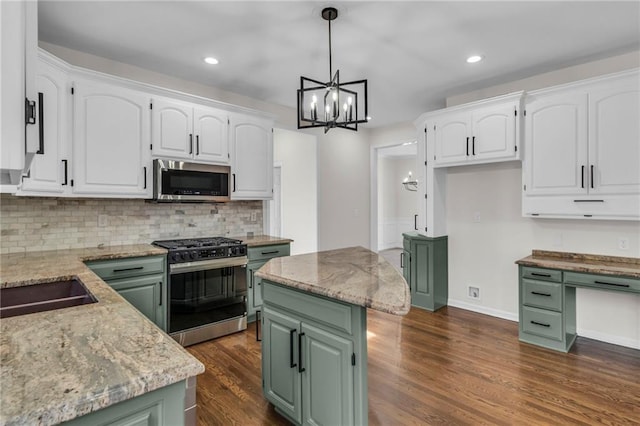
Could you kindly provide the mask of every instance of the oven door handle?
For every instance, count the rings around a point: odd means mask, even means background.
[[[214,259],[202,261],[189,262],[169,265],[169,271],[170,275],[207,270],[239,266],[246,266],[248,262],[247,256],[241,256],[239,257],[235,257],[218,259]]]

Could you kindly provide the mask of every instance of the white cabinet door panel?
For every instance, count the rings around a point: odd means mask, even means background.
[[[233,178],[231,199],[271,199],[273,195],[273,146],[272,131],[267,122],[242,116],[237,116],[232,119],[232,180]]]
[[[436,142],[435,149],[435,165],[442,165],[466,161],[470,153],[469,137],[471,133],[468,113],[456,116],[448,117],[437,123],[435,133]]]
[[[163,98],[153,99],[152,120],[152,136],[153,152],[154,156],[161,156],[178,159],[185,158],[185,159],[192,158],[194,149],[193,132],[193,106]]]
[[[593,165],[593,176],[590,177],[589,190],[591,194],[611,194],[640,193],[640,85],[636,78],[628,78],[615,84],[610,84],[590,92],[589,113],[590,138],[589,151],[590,169]]]
[[[24,178],[21,187],[20,193],[36,192],[41,193],[62,194],[69,185],[64,186],[64,165],[63,160],[70,145],[67,121],[68,117],[67,110],[69,93],[67,76],[65,72],[55,68],[44,61],[39,61],[36,82],[38,92],[43,94],[43,113],[40,118],[43,126],[43,152],[35,155],[29,172],[29,176]]]
[[[228,121],[227,113],[224,111],[206,108],[196,108],[194,111],[194,131],[196,138],[195,158],[204,161],[222,164],[229,164],[229,158]]]
[[[526,103],[525,127],[527,184],[526,190],[529,195],[540,194],[587,194],[586,183],[587,151],[585,142],[587,137],[587,94],[582,93],[552,98],[543,98]]]
[[[84,193],[149,196],[150,192],[145,184],[150,181],[144,173],[149,173],[150,164],[143,151],[148,153],[149,139],[149,98],[145,94],[113,86],[81,81],[75,83],[74,113],[73,167],[74,193]]]
[[[514,105],[503,105],[499,106],[481,109],[472,112],[472,124],[473,132],[471,144],[471,152],[473,160],[490,159],[494,159],[506,157],[513,157],[515,153],[516,139],[516,118],[515,113],[516,109]]]

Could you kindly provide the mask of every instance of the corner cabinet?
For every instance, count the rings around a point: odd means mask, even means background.
[[[160,328],[166,331],[167,317],[167,295],[166,256],[148,256],[142,257],[100,261],[91,261],[85,263],[92,271],[106,282],[124,298]]]
[[[83,79],[76,79],[73,84],[73,176],[71,182],[74,194],[98,194],[106,196],[152,198],[151,163],[149,152],[150,142],[149,95],[125,88]]]
[[[296,425],[368,425],[367,382],[366,316],[366,309],[294,289],[264,280],[263,285],[264,308],[263,313],[262,367],[264,396],[278,412]]]
[[[504,161],[516,160],[520,158],[519,148],[522,92],[434,112],[433,129],[435,136],[434,167],[443,167]]]
[[[414,233],[405,233],[403,243],[403,251],[401,255],[401,264],[403,271],[403,276],[409,285],[411,294],[411,305],[432,311],[434,311],[448,304],[448,256],[447,237],[428,238]]]
[[[273,199],[273,121],[240,114],[231,114],[230,119],[230,130],[232,187],[231,200],[244,200]]]
[[[523,163],[523,217],[590,218],[636,220],[640,219],[640,123],[640,71],[634,70],[585,81],[533,92],[527,95],[525,109],[525,155]]]
[[[269,245],[248,248],[247,280],[248,292],[248,297],[247,304],[248,322],[253,322],[256,318],[256,312],[262,309],[262,279],[255,276],[255,272],[259,269],[272,258],[281,257],[290,255],[290,243],[285,244]]]
[[[188,159],[196,161],[217,164],[229,164],[228,113],[225,111],[166,98],[154,98],[152,102],[151,120],[152,124],[152,153],[154,157],[162,157],[176,159]]]

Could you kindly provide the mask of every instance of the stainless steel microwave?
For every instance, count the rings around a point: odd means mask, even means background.
[[[210,165],[171,160],[155,159],[154,164],[154,200],[160,202],[225,202],[230,201],[230,166]]]

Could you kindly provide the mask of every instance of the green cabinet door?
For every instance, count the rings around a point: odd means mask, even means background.
[[[416,261],[411,263],[411,279],[412,285],[411,290],[412,304],[424,307],[428,307],[433,305],[434,298],[432,286],[434,284],[429,280],[431,257],[432,257],[431,246],[429,242],[413,240],[412,243],[412,248],[411,252],[414,254]]]
[[[301,328],[303,370],[302,374],[303,416],[303,425],[354,425],[354,368],[352,364],[353,345],[352,341],[303,322]]]
[[[255,272],[263,266],[268,261],[259,261],[257,262],[250,262],[247,266],[248,299],[247,303],[248,307],[248,316],[254,319],[256,311],[261,309],[263,302],[262,298],[261,285],[262,281],[261,278],[255,276]]]
[[[263,393],[265,397],[285,415],[299,424],[302,420],[301,397],[301,382],[299,374],[299,353],[298,353],[300,322],[294,318],[265,306],[263,318],[262,345],[262,363]]]
[[[166,306],[164,286],[164,275],[149,275],[125,279],[113,280],[109,281],[109,285],[144,315],[165,331]]]

